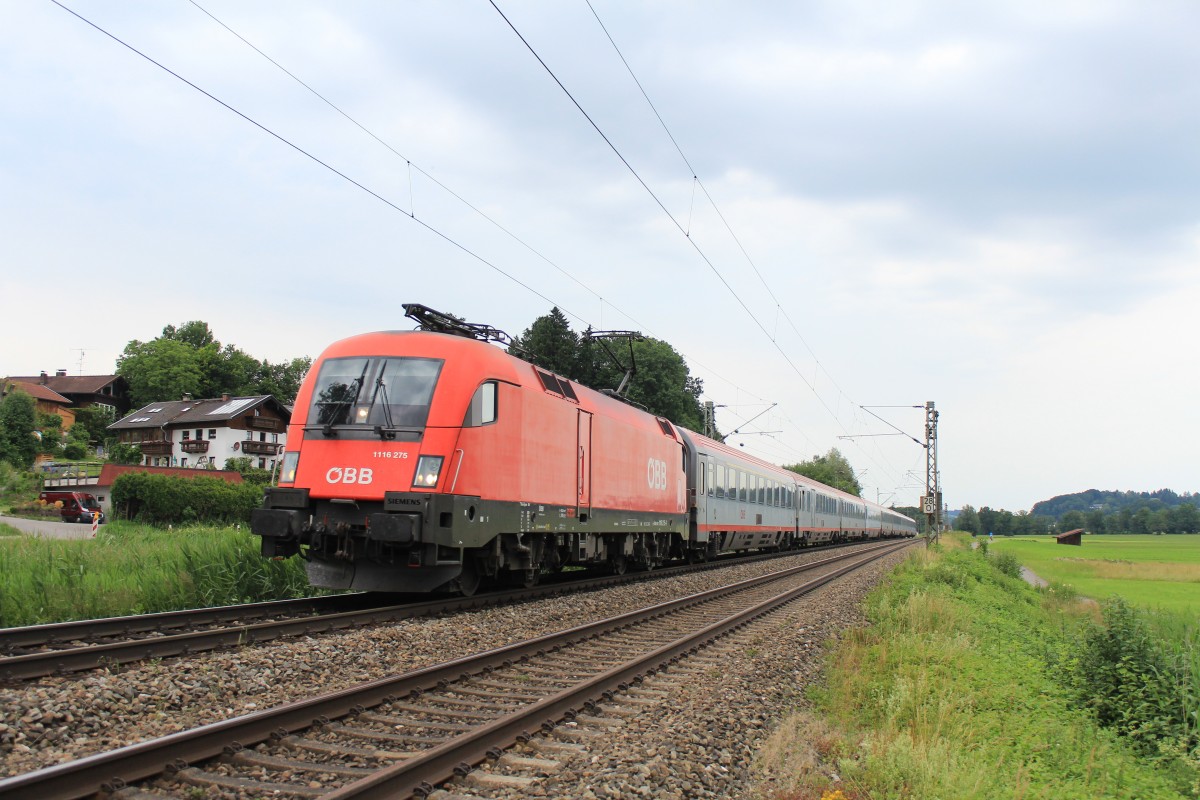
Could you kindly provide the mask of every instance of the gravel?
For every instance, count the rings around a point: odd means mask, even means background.
[[[752,800],[771,796],[771,785],[754,768],[756,754],[782,719],[804,701],[804,691],[818,679],[827,647],[849,628],[863,624],[861,600],[907,553],[894,554],[789,605],[786,609],[717,644],[674,669],[645,681],[640,703],[662,691],[669,692],[669,700],[636,707],[639,711],[600,743],[590,745],[584,754],[562,758],[563,767],[521,791],[465,785],[452,791],[487,798],[545,797],[596,800],[603,798],[734,798]],[[601,706],[598,715],[612,718],[622,711],[622,695],[609,706]],[[538,755],[535,741],[524,755]]]
[[[0,777],[12,776],[130,744],[500,646],[827,556],[823,553],[804,553],[770,561],[433,619],[407,620],[380,626],[159,661],[0,688]],[[874,565],[791,606],[783,618],[794,620],[753,645],[722,659],[720,680],[694,683],[685,700],[674,700],[662,712],[635,716],[601,757],[575,780],[593,780],[591,794],[569,790],[571,770],[546,781],[546,796],[605,797],[648,785],[663,787],[660,796],[722,796],[744,776],[755,747],[782,709],[818,671],[820,642],[859,619],[858,602],[884,571]],[[626,788],[615,794],[594,793],[609,782]]]

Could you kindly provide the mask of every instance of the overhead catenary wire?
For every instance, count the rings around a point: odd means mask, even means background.
[[[684,228],[637,171],[558,77],[536,50],[497,4],[495,0],[489,0],[490,4],[581,114],[687,240],[729,293],[743,309],[801,381],[806,385],[820,404],[844,433],[849,433],[837,412],[830,408],[814,385],[801,371],[780,345],[776,337],[768,331],[757,315],[753,312],[690,234],[690,224]],[[791,320],[751,258],[697,175],[694,169],[613,38],[589,0],[588,5],[602,29],[691,173],[693,178],[701,187],[736,243],[773,300],[821,369],[827,373],[812,349]],[[833,378],[829,376],[840,396],[854,404]],[[863,451],[866,456],[876,463],[874,458]],[[883,469],[890,472],[889,468],[878,465]]]
[[[473,259],[486,266],[547,303],[564,309],[562,310],[575,319],[585,322],[584,318],[558,303],[550,297],[539,291],[471,248],[466,244],[441,231],[432,223],[418,217],[410,204],[410,209],[406,210],[388,198],[333,166],[330,162],[319,157],[298,145],[281,134],[259,122],[247,114],[227,103],[148,55],[84,17],[57,0],[51,0],[58,6],[137,55],[159,68],[238,116],[312,161],[380,201],[392,209],[403,214],[426,230],[458,249]],[[737,300],[765,334],[772,338],[759,319],[732,289],[720,273],[699,247],[692,244],[730,291],[732,296]],[[472,209],[479,211],[459,195],[431,176],[409,160],[405,159],[406,164],[416,171],[425,176]],[[550,263],[584,288],[596,295],[603,302],[613,306],[617,311],[621,310],[570,274],[551,262],[539,253],[542,258]],[[697,360],[691,359],[699,366],[717,378],[726,382],[742,391],[746,391]],[[488,220],[536,253],[538,252],[485,214],[478,212]],[[804,381],[804,376],[800,374],[795,365],[776,343],[776,346],[792,368]],[[818,394],[818,399],[839,425],[842,424],[836,413],[829,409]],[[262,55],[303,85],[312,90],[308,86],[264,54]],[[351,118],[350,121],[357,125],[374,138],[380,139]],[[681,227],[676,219],[659,203],[660,207],[668,214],[677,227]],[[388,146],[397,156],[403,158],[401,154],[393,148]],[[203,12],[205,10],[197,4],[192,3]],[[317,96],[324,100],[319,94],[314,91]],[[747,391],[748,395],[757,396]],[[639,323],[639,327],[646,328]],[[388,145],[380,140],[381,144]],[[681,232],[687,232],[681,228]],[[815,388],[809,385],[815,392]],[[247,42],[248,46],[254,47]],[[646,186],[648,192],[650,187]]]
[[[409,176],[410,208],[415,215],[415,205],[412,199],[412,171],[417,172],[550,266],[598,299],[602,305],[607,304],[642,330],[654,336],[653,330],[600,293],[457,192],[435,176],[414,162],[335,103],[229,25],[194,0],[188,0],[192,5],[331,108],[394,155],[405,161]],[[735,383],[699,360],[680,351],[686,360],[734,388],[741,388]],[[581,323],[590,324],[587,320],[568,311],[569,315]],[[553,301],[549,301],[552,305],[560,306]]]
[[[365,185],[234,107],[194,83],[57,0],[49,1],[155,66],[164,71],[292,149],[368,194],[463,252],[547,302],[556,305],[551,299],[469,248]],[[578,319],[583,319],[560,306],[564,312]]]

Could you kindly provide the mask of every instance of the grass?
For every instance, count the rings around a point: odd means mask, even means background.
[[[1029,537],[997,538],[990,546],[996,551],[1011,553],[1032,571],[1052,583],[1069,584],[1081,594],[1100,600],[1118,595],[1134,605],[1200,615],[1200,535],[1143,536],[1085,536],[1081,547],[1057,545],[1052,537]]]
[[[785,800],[840,796],[850,800],[865,798],[1054,798],[1184,798],[1200,793],[1200,770],[1176,754],[1151,760],[1114,732],[1101,728],[1060,673],[1064,658],[1075,650],[1078,632],[1099,615],[1095,606],[1062,599],[1063,593],[1039,592],[998,569],[995,559],[962,547],[962,542],[946,536],[944,548],[918,552],[867,600],[870,627],[850,631],[831,654],[823,687],[812,694],[814,708],[791,716],[763,751],[763,771],[773,776],[772,789],[759,795]]]
[[[6,627],[308,596],[312,594],[299,559],[280,561],[263,559],[259,553],[259,540],[248,531],[233,528],[195,527],[165,531],[139,524],[116,521],[103,526],[95,539],[63,540],[27,536],[5,540],[0,549],[0,627]]]

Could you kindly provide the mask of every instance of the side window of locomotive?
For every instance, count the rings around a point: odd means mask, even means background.
[[[493,381],[487,381],[480,385],[471,399],[464,422],[462,427],[477,427],[493,423],[497,417],[497,383]]]

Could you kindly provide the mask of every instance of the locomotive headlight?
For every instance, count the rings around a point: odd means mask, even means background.
[[[291,451],[285,453],[281,468],[279,483],[294,483],[298,465],[299,451]]]
[[[419,458],[413,484],[414,488],[431,488],[437,484],[444,459],[442,456],[435,456],[423,455]]]

